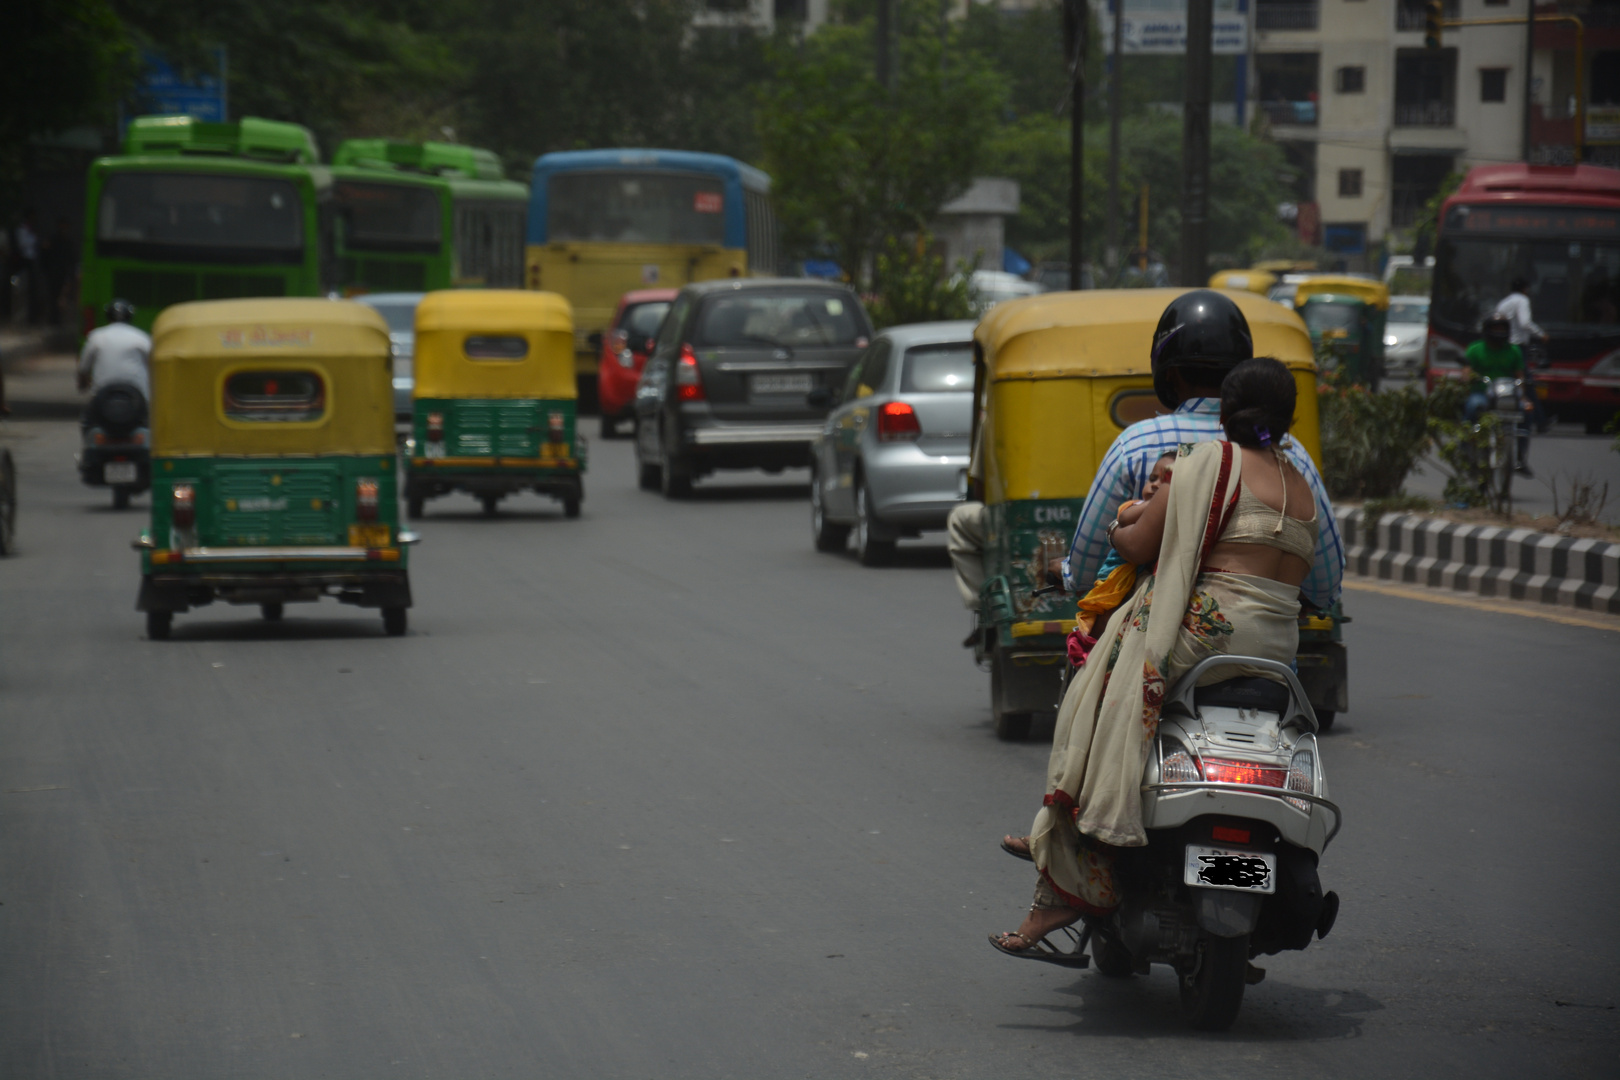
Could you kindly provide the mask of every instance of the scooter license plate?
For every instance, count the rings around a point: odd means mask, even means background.
[[[124,484],[132,484],[136,482],[138,475],[136,463],[127,461],[112,461],[104,464],[103,475],[104,482],[109,485]]]
[[[1190,845],[1186,848],[1184,883],[1191,886],[1268,894],[1275,893],[1276,857],[1271,853]]]

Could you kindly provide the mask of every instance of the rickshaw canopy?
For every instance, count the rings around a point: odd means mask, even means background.
[[[152,330],[152,449],[155,454],[174,456],[278,456],[334,454],[391,454],[395,452],[390,345],[387,326],[379,312],[358,303],[309,298],[192,301],[168,307],[157,319]]]
[[[1129,424],[1166,412],[1152,389],[1151,343],[1159,318],[1172,299],[1189,290],[1174,289],[1098,290],[1043,295],[997,305],[979,324],[975,334],[979,414],[972,473],[983,479],[986,503],[1028,499],[1084,498],[1102,458],[1117,435]],[[1310,337],[1298,314],[1253,292],[1228,291],[1250,325],[1256,355],[1275,357],[1293,371],[1299,394],[1292,434],[1319,463],[1320,455],[1315,365]]]
[[[1351,300],[1369,305],[1380,311],[1386,311],[1389,305],[1389,292],[1387,286],[1380,281],[1337,275],[1314,275],[1298,285],[1295,295],[1294,304],[1296,309],[1302,306],[1310,299],[1320,299]]]
[[[577,395],[571,305],[557,293],[525,290],[446,290],[429,293],[417,306],[414,363],[415,398],[515,398],[574,399]]]
[[[1227,289],[1252,292],[1264,296],[1276,283],[1278,279],[1276,275],[1265,270],[1253,269],[1231,269],[1218,272],[1211,277],[1209,284],[1210,288]]]

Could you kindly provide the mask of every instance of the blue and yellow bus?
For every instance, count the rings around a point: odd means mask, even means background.
[[[620,296],[637,288],[678,287],[698,280],[775,274],[778,260],[777,226],[770,202],[770,177],[728,156],[641,148],[546,153],[535,162],[530,190],[526,266],[526,287],[563,294],[573,305],[577,370],[585,397],[593,401],[598,356],[590,343],[593,335],[606,332]]]

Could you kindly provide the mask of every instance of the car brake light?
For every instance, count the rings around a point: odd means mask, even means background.
[[[558,411],[552,411],[548,415],[549,438],[550,442],[559,444],[564,442],[566,437],[566,422],[565,413]]]
[[[195,495],[194,486],[190,484],[177,484],[173,486],[171,507],[172,521],[175,526],[183,528],[190,528],[195,522]]]
[[[1246,762],[1204,758],[1202,763],[1205,780],[1218,783],[1244,784],[1283,788],[1287,779],[1288,772],[1287,768],[1267,766]]]
[[[885,442],[917,439],[921,433],[920,423],[913,407],[907,403],[890,401],[881,406],[878,413],[877,433],[880,441]]]
[[[698,360],[690,344],[683,344],[677,362],[675,377],[678,399],[682,401],[697,401],[707,399],[703,385]]]
[[[1212,839],[1229,843],[1246,844],[1250,842],[1251,832],[1246,829],[1240,829],[1217,825],[1212,828]]]
[[[430,412],[426,419],[426,439],[431,442],[442,442],[444,438],[444,421],[443,414],[438,412]]]
[[[379,500],[379,487],[377,479],[363,478],[357,481],[356,490],[356,516],[359,521],[371,522],[377,520]]]
[[[92,441],[94,445],[101,446],[106,444],[107,440],[106,434],[102,431],[98,429],[92,432]]]

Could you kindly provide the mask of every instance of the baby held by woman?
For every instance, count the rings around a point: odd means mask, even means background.
[[[1092,587],[1079,601],[1077,622],[1067,641],[1068,659],[1077,667],[1082,666],[1096,642],[1094,631],[1100,628],[1110,614],[1130,597],[1135,587],[1139,567],[1124,560],[1111,546]],[[1108,530],[1110,541],[1115,528],[1135,523],[1144,511],[1147,504],[1162,485],[1169,483],[1176,454],[1172,452],[1164,455],[1155,462],[1143,486],[1140,499],[1123,503]]]

